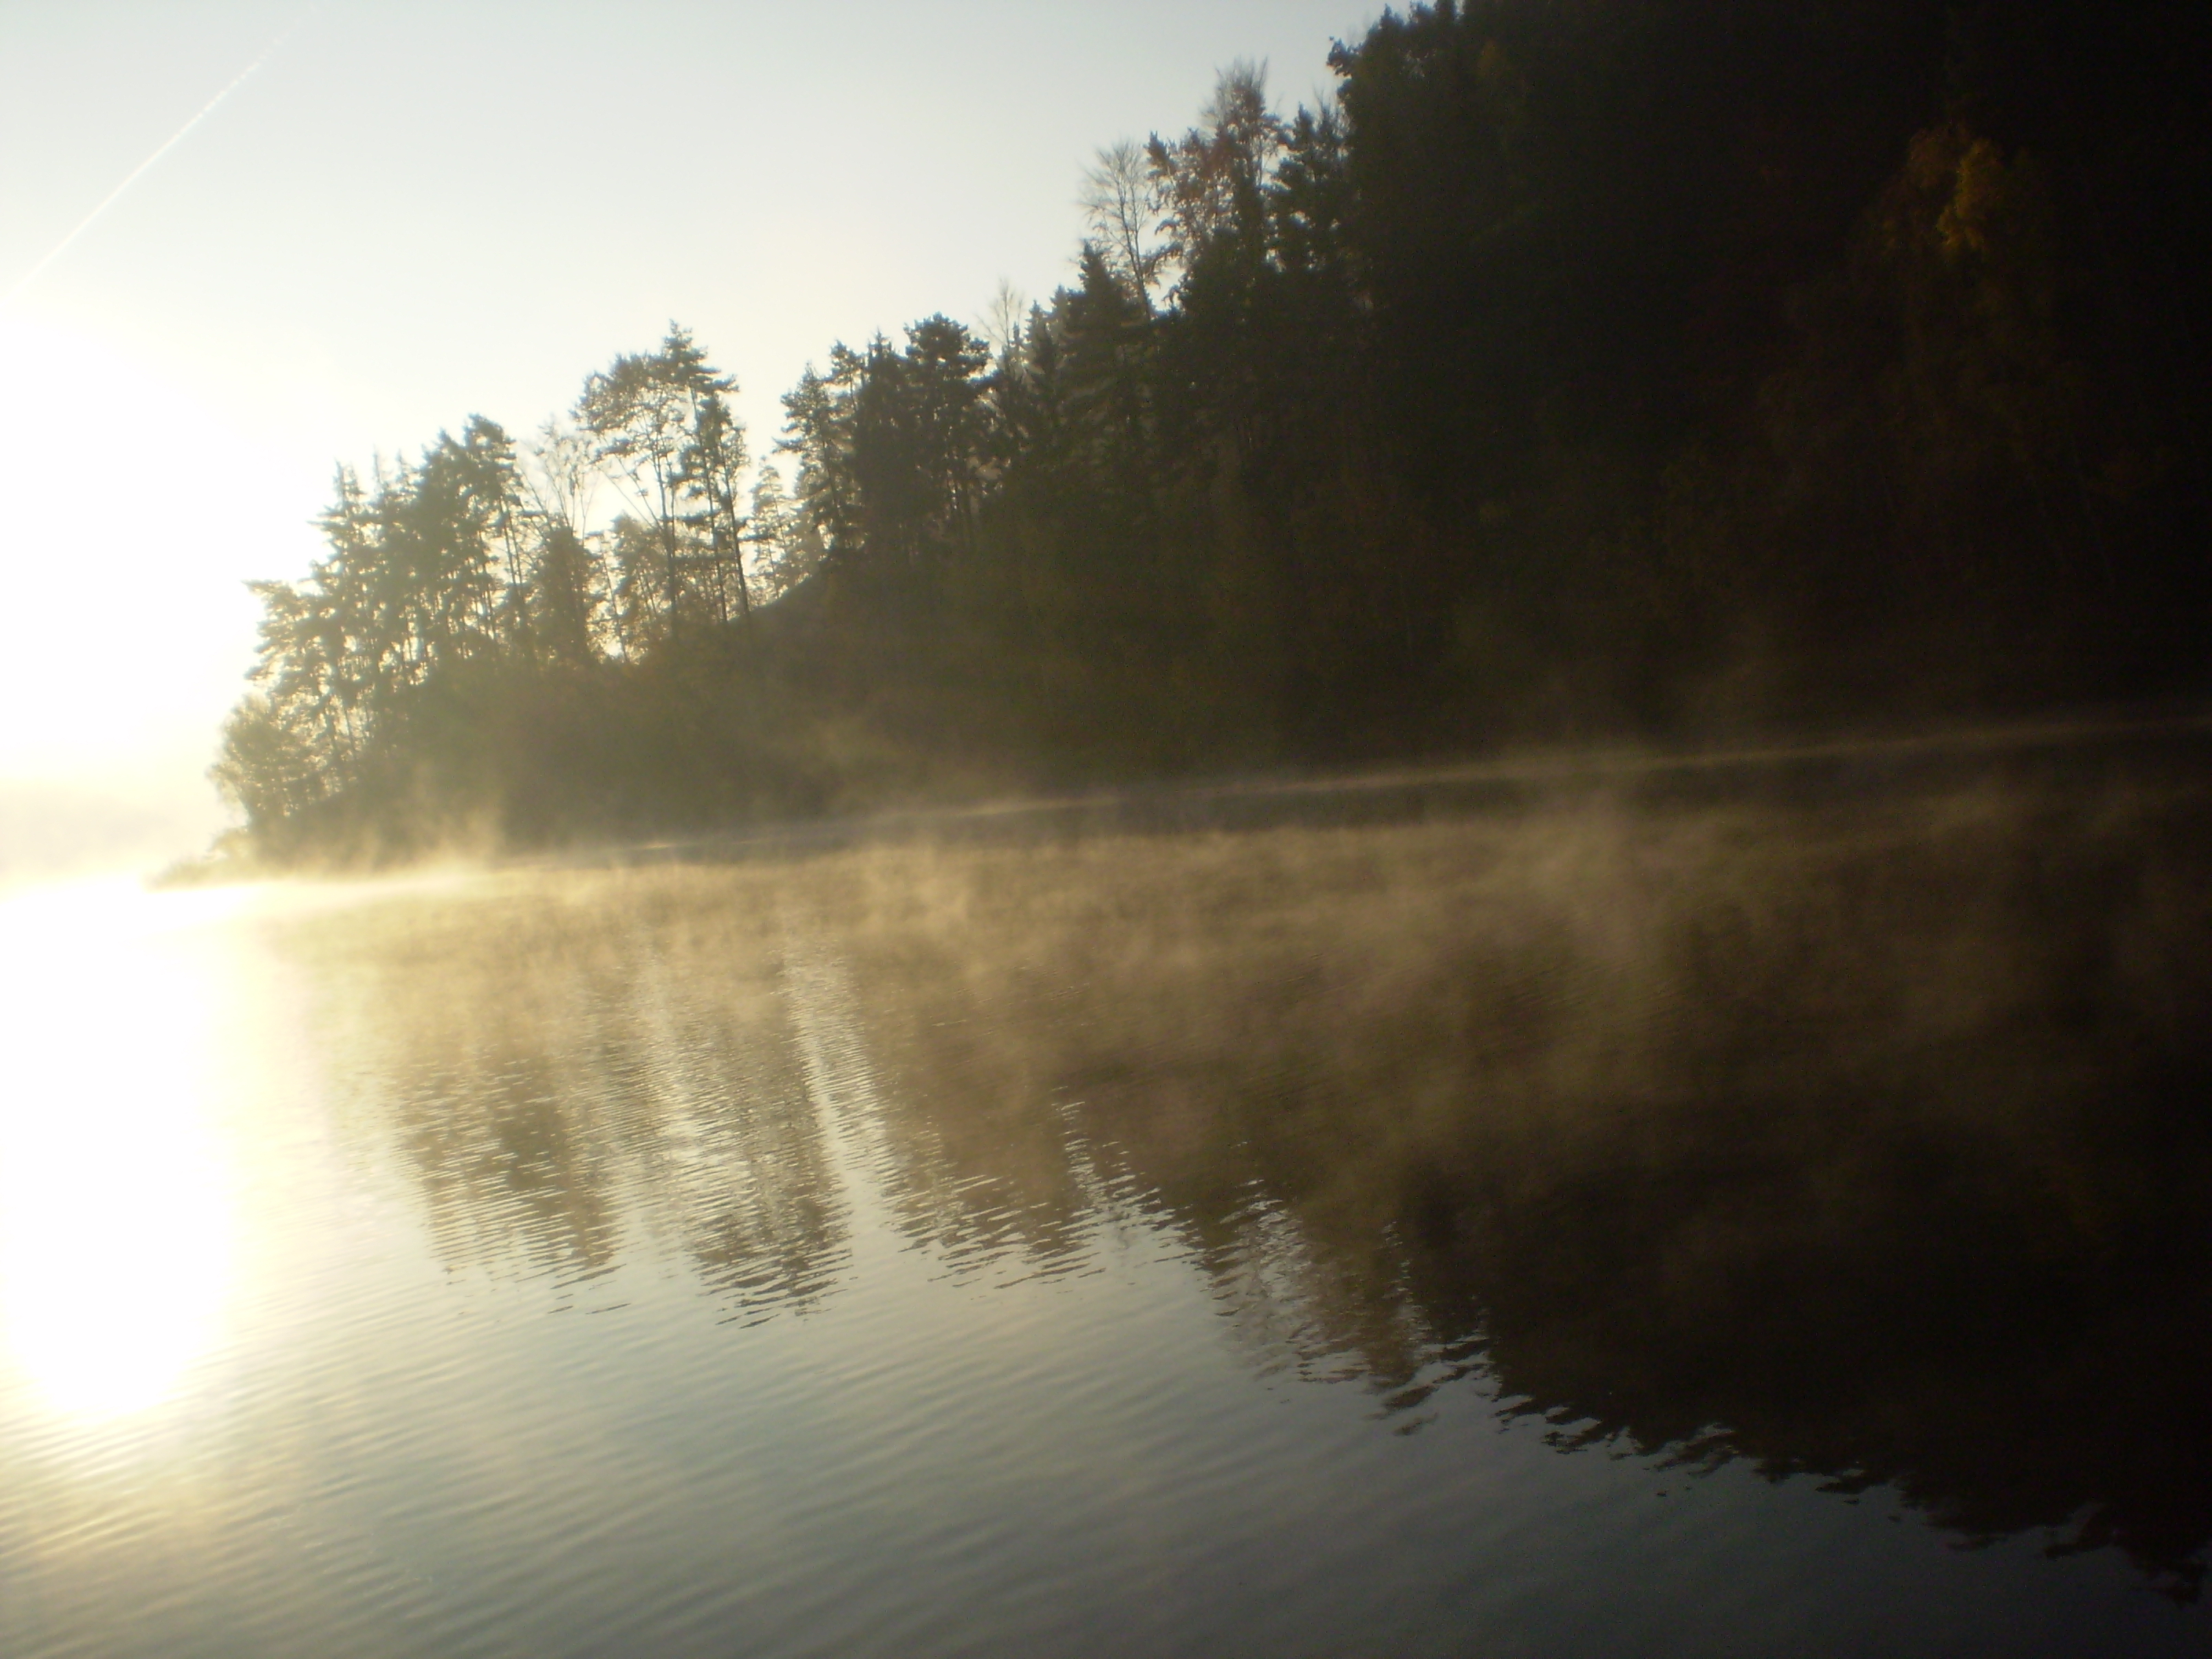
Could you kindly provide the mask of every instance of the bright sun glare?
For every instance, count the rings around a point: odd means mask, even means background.
[[[221,965],[207,960],[216,930],[180,928],[199,895],[174,908],[122,884],[50,890],[0,904],[0,937],[8,965],[0,994],[5,1085],[0,1092],[0,1338],[14,1364],[57,1411],[102,1417],[143,1409],[166,1400],[219,1338],[233,1267],[232,1177],[216,1115]]]
[[[0,560],[15,614],[41,624],[16,630],[0,666],[0,694],[13,715],[0,729],[0,779],[109,771],[180,752],[204,764],[222,710],[235,696],[252,650],[251,605],[240,583],[249,574],[287,574],[311,539],[294,485],[206,406],[121,349],[51,321],[0,309],[0,497],[9,504]],[[97,637],[97,659],[87,660],[87,640]]]

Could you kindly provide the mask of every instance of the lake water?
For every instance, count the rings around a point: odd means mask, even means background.
[[[2197,1593],[2212,1516],[2212,1123],[2207,1103],[2212,818],[2196,754],[2152,764],[1826,768],[1786,779],[1615,780],[1211,805],[1104,825],[1006,818],[982,831],[337,885],[169,893],[76,887],[8,902],[0,1134],[0,1652],[9,1656],[2182,1654],[2212,1642]]]

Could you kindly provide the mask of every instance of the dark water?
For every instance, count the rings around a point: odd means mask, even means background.
[[[2212,1629],[2197,1598],[2212,1523],[2211,820],[2195,761],[2070,774],[1926,769],[1750,785],[1567,787],[1349,823],[1339,806],[1245,823],[839,848],[729,863],[465,875],[374,887],[155,896],[82,890],[10,903],[0,1151],[0,1654],[54,1655],[2201,1653]]]

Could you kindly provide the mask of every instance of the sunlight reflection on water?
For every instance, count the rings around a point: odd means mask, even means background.
[[[0,1320],[10,1358],[56,1411],[101,1417],[139,1411],[163,1401],[219,1340],[234,1262],[232,1152],[219,1128],[213,1091],[222,1019],[210,939],[189,925],[221,916],[236,898],[212,894],[151,904],[127,882],[23,896],[0,908],[0,939],[9,967],[0,1015],[7,1084],[0,1097]]]

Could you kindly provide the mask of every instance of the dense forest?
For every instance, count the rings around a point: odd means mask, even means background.
[[[784,398],[788,422],[763,465],[729,407],[732,384],[685,330],[587,377],[575,405],[526,441],[481,416],[407,460],[338,475],[323,556],[301,582],[256,584],[266,611],[252,690],[228,722],[215,777],[246,818],[234,850],[267,860],[400,855],[458,837],[513,846],[994,793],[1611,738],[1692,741],[2196,701],[2212,688],[2205,413],[2212,380],[2202,275],[2212,262],[2212,8],[2178,0],[2023,6],[1995,0],[1445,0],[1392,14],[1333,53],[1334,98],[1285,115],[1253,65],[1231,66],[1190,131],[1104,148],[1081,187],[1089,228],[1067,287],[1028,307],[1007,295],[980,330],[938,314],[828,356]]]

